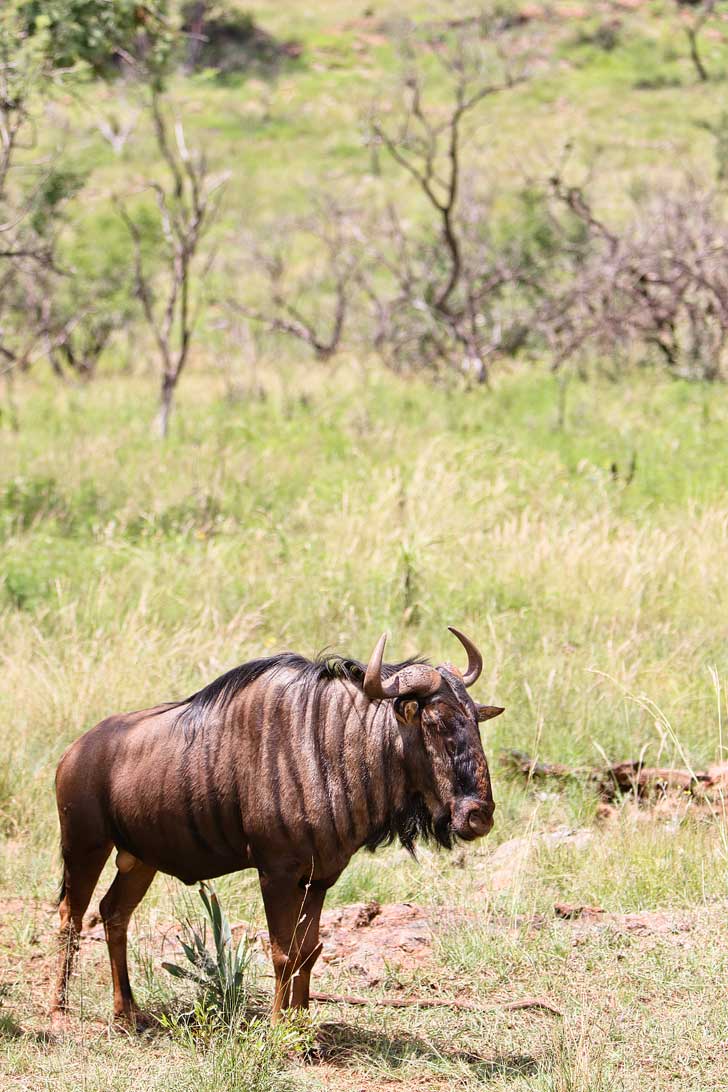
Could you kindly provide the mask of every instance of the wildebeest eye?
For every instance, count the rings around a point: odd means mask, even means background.
[[[459,725],[459,719],[453,713],[451,709],[445,706],[441,706],[439,710],[438,727],[441,734],[446,738],[450,739],[455,737],[458,731]]]

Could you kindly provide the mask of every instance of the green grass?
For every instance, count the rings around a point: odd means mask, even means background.
[[[310,654],[328,645],[365,658],[382,628],[390,629],[393,656],[423,650],[438,662],[456,654],[444,627],[459,623],[482,644],[487,664],[477,695],[508,707],[486,732],[498,807],[496,829],[485,845],[455,856],[423,851],[417,864],[400,851],[357,857],[330,894],[329,902],[407,900],[515,917],[549,913],[557,900],[599,905],[610,911],[698,907],[725,898],[728,867],[720,826],[708,819],[636,822],[630,809],[596,833],[587,850],[539,848],[506,892],[490,891],[488,859],[497,843],[532,830],[592,824],[595,802],[588,787],[543,795],[504,778],[498,752],[514,746],[552,760],[586,762],[637,757],[644,746],[651,760],[702,765],[721,756],[712,663],[723,679],[726,659],[724,558],[726,465],[718,455],[728,413],[725,391],[641,377],[625,387],[607,382],[572,383],[565,429],[558,430],[554,382],[532,374],[507,376],[492,393],[448,391],[343,368],[265,375],[265,394],[226,401],[220,382],[189,375],[169,442],[162,447],[149,433],[150,385],[122,377],[75,389],[29,384],[18,392],[20,431],[3,430],[0,487],[2,677],[0,715],[8,727],[0,742],[1,890],[52,899],[58,870],[52,773],[64,745],[106,714],[184,695],[228,667],[260,652],[288,647]],[[447,1017],[429,1013],[414,1044],[374,1030],[343,1066],[403,1080],[424,1072],[439,1080],[481,1081],[484,1073],[446,1051]],[[572,1024],[540,1046],[528,1074],[495,1047],[486,1072],[504,1088],[592,1088],[589,1084],[558,1085],[553,1075],[591,1065],[577,1003]],[[8,1072],[50,1082],[58,1072],[84,1074],[89,1088],[103,1086],[106,1048],[95,1036],[52,1050],[7,1027]],[[488,983],[491,964],[503,989],[512,992],[527,969],[505,935],[488,928],[443,938],[443,975]],[[150,1090],[186,1070],[187,1046],[157,1040],[140,1048],[125,1047],[118,1088],[134,1087],[142,1068]],[[15,957],[7,1019],[32,1029],[44,998],[23,988],[23,967],[35,951],[33,920],[22,917],[14,928]],[[232,918],[263,924],[255,874],[245,872],[218,885]],[[138,915],[137,931],[188,912],[180,885],[159,880]],[[109,1010],[104,964],[84,976],[84,998],[91,1025]],[[161,972],[141,946],[135,974],[143,999],[159,998]],[[670,1027],[649,1011],[630,1034],[652,1034],[670,1057]],[[195,1058],[200,1082],[231,1062],[222,1046]],[[612,1041],[614,1030],[604,1033],[605,1071],[635,1074]],[[548,976],[550,944],[527,950],[528,973]],[[285,1080],[316,1088],[315,1072],[282,1059]],[[636,699],[643,693],[658,704],[680,744]],[[672,997],[671,948],[657,996]],[[638,452],[633,480],[610,471]],[[464,1041],[485,1043],[483,1022],[474,1019]]]
[[[487,653],[482,697],[505,703],[508,713],[487,731],[493,752],[513,745],[555,760],[582,762],[636,757],[643,745],[667,762],[681,757],[633,697],[643,692],[658,704],[696,767],[719,757],[714,692],[708,667],[725,663],[726,592],[720,563],[726,536],[723,506],[728,470],[718,454],[728,414],[725,392],[644,378],[625,388],[597,382],[573,384],[566,429],[556,430],[553,385],[535,376],[504,378],[494,393],[441,391],[372,374],[359,379],[340,369],[335,378],[307,375],[305,399],[292,382],[261,400],[220,401],[211,383],[189,376],[172,438],[161,451],[140,408],[149,398],[148,388],[121,378],[74,390],[29,389],[20,406],[21,431],[3,433],[0,527],[3,551],[2,602],[5,666],[0,709],[14,731],[0,743],[6,768],[6,825],[24,830],[42,848],[54,821],[47,783],[39,781],[66,743],[109,711],[181,696],[228,667],[262,650],[289,647],[311,654],[328,645],[365,658],[382,628],[391,629],[393,655],[423,651],[439,662],[455,653],[445,627],[454,622],[475,633]],[[624,480],[633,452],[638,457],[633,481]]]
[[[216,328],[211,310],[183,380],[169,440],[162,446],[150,433],[156,393],[148,342],[132,330],[102,377],[89,386],[53,385],[40,369],[17,384],[0,417],[0,889],[9,909],[1,914],[0,1075],[10,1089],[214,1089],[261,1088],[452,1087],[514,1092],[601,1092],[605,1089],[723,1089],[726,1035],[724,910],[728,873],[724,823],[679,806],[671,816],[624,805],[608,824],[595,823],[596,801],[589,786],[524,786],[506,776],[497,756],[512,746],[546,759],[580,764],[633,758],[700,767],[725,756],[728,590],[725,582],[728,392],[642,372],[569,380],[562,423],[559,388],[542,363],[501,368],[492,390],[465,391],[390,377],[370,361],[343,357],[328,369],[303,360],[298,349],[264,341],[257,360]],[[432,907],[439,922],[433,969],[393,972],[383,987],[481,999],[484,1011],[319,1009],[327,1061],[306,1065],[299,1050],[311,1029],[193,1039],[167,1032],[137,1040],[108,1035],[109,989],[102,945],[75,982],[73,1035],[48,1041],[42,961],[59,868],[52,774],[64,746],[106,714],[185,695],[245,658],[286,647],[311,655],[327,646],[364,658],[386,627],[393,658],[421,651],[438,663],[459,655],[445,627],[452,622],[474,636],[487,663],[475,694],[507,709],[485,732],[498,808],[495,831],[485,843],[451,855],[423,850],[417,863],[399,849],[355,858],[327,902],[410,900]],[[704,127],[724,110],[725,84],[698,85],[668,2],[621,12],[622,34],[611,52],[584,41],[603,18],[559,19],[528,29],[556,62],[490,105],[473,125],[472,155],[507,204],[526,176],[543,177],[571,138],[575,173],[597,161],[598,198],[617,217],[643,179],[665,179],[686,165],[708,177],[714,168],[713,141]],[[288,7],[257,0],[248,6],[268,31],[303,41],[304,55],[273,78],[179,79],[172,84],[191,138],[204,137],[216,165],[233,168],[221,242],[220,291],[240,291],[239,231],[305,209],[308,185],[367,186],[370,164],[357,121],[372,96],[392,97],[396,74],[395,6],[378,6],[371,18],[349,0]],[[92,258],[100,234],[123,263],[124,247],[107,229],[105,194],[127,192],[149,168],[151,137],[140,127],[119,159],[102,143],[87,110],[131,110],[132,92],[95,88],[61,106],[83,134],[76,154],[92,171],[85,207]],[[132,955],[140,1000],[152,1005],[179,1003],[146,939],[150,930],[190,912],[190,893],[160,877],[134,919]],[[643,936],[608,927],[582,932],[552,918],[558,901],[595,904],[615,913],[663,908],[690,916],[691,929]],[[496,891],[490,880],[491,853],[501,842],[565,825],[594,830],[587,848],[536,844],[509,889]],[[217,882],[230,919],[263,926],[256,877],[252,871]],[[539,993],[563,1007],[564,1021],[535,1012],[506,1012],[494,1003]],[[363,989],[332,968],[316,970],[325,987]],[[705,58],[717,74],[728,55],[725,43],[710,41]],[[417,196],[400,185],[397,198],[416,216]],[[405,9],[419,21],[432,18],[430,4]]]
[[[65,745],[106,713],[185,695],[222,670],[262,651],[288,647],[310,654],[328,645],[365,658],[382,627],[392,631],[392,655],[424,651],[439,662],[455,654],[445,626],[460,623],[484,646],[487,667],[478,693],[507,705],[507,714],[486,731],[488,751],[517,747],[549,759],[580,763],[638,756],[682,764],[681,750],[635,697],[643,693],[656,702],[696,768],[721,757],[710,665],[724,665],[726,595],[720,560],[725,548],[726,464],[716,456],[728,412],[724,390],[702,388],[642,378],[631,386],[575,382],[565,430],[555,429],[554,387],[536,376],[512,376],[491,393],[442,391],[373,374],[360,379],[341,370],[332,383],[327,373],[307,374],[305,400],[292,379],[285,392],[274,385],[265,400],[220,401],[211,383],[189,377],[171,441],[161,451],[139,409],[150,392],[125,379],[71,391],[29,389],[20,406],[21,432],[4,436],[0,500],[4,665],[0,711],[13,730],[2,739],[3,827],[22,849],[3,861],[4,878],[48,896],[55,867],[55,818],[50,787],[53,766]],[[547,861],[528,897],[538,903],[560,894],[621,909],[704,900],[725,892],[725,860],[711,852],[716,832],[688,825],[675,836],[639,830],[605,838],[598,854],[557,868]],[[430,878],[398,857],[390,865],[366,857],[341,879],[342,899],[427,897]],[[520,831],[534,804],[494,766],[501,815],[494,841]],[[582,822],[594,811],[589,792],[575,790],[555,801],[537,802],[537,823]],[[632,482],[611,476],[611,463],[624,466],[634,450],[638,463]],[[59,440],[72,420],[72,442]]]

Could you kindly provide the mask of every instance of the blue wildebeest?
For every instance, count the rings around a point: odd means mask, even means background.
[[[454,839],[472,840],[490,832],[495,804],[477,723],[502,713],[501,708],[476,704],[467,692],[483,670],[481,654],[469,639],[450,626],[469,654],[465,674],[448,664],[435,668],[420,660],[382,665],[386,634],[381,637],[367,665],[339,656],[310,661],[290,652],[249,662],[223,675],[187,700],[108,718],[73,743],[60,760],[56,781],[64,869],[60,904],[61,946],[53,1010],[60,1017],[66,1012],[69,977],[85,912],[105,862],[115,847],[117,875],[99,905],[110,956],[116,1017],[136,1024],[140,1016],[133,999],[127,969],[127,930],[130,917],[158,870],[191,884],[252,866],[258,870],[268,925],[276,982],[272,1017],[288,1006],[308,1006],[310,971],[320,952],[319,919],[326,892],[358,849],[399,840],[411,851],[418,835],[450,848]]]

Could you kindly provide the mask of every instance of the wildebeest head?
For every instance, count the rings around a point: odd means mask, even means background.
[[[468,841],[488,834],[493,824],[494,804],[487,760],[481,742],[478,723],[500,715],[504,708],[480,705],[472,700],[467,690],[480,676],[483,664],[481,654],[469,639],[453,627],[448,627],[468,652],[468,665],[464,674],[448,663],[437,668],[421,663],[411,663],[385,678],[381,673],[386,634],[382,635],[370,658],[364,681],[364,692],[370,699],[391,699],[398,722],[421,740],[422,747],[416,749],[423,759],[417,774],[417,787],[432,815],[435,836],[442,844],[449,844],[452,835]]]

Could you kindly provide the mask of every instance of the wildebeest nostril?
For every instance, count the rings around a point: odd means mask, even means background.
[[[474,801],[468,810],[466,820],[469,831],[475,836],[482,836],[488,833],[491,829],[493,825],[493,817],[494,805],[490,804],[482,804]]]

